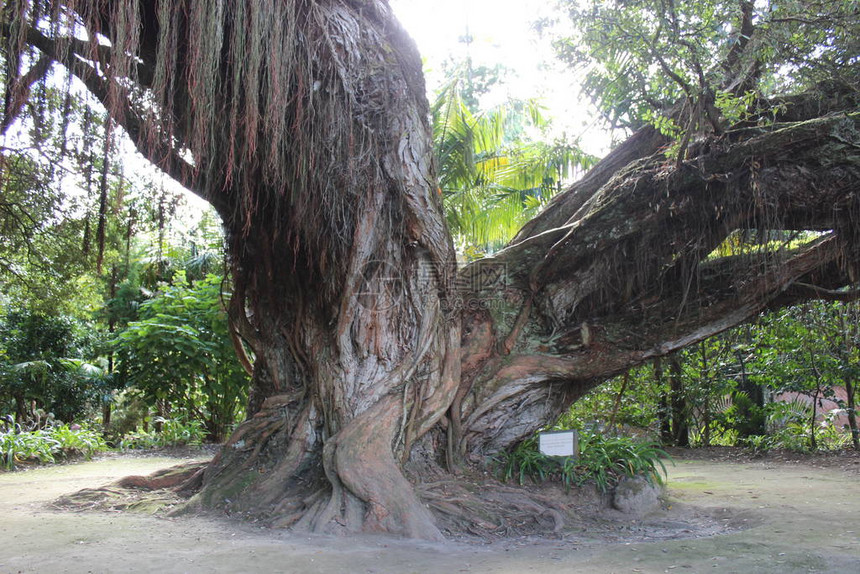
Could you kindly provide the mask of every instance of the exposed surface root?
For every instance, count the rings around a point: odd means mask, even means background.
[[[582,493],[574,492],[564,496],[561,489],[538,489],[506,485],[485,477],[458,477],[420,485],[417,488],[420,497],[433,511],[440,528],[448,537],[477,537],[481,539],[494,539],[518,536],[560,536],[566,526],[578,522],[579,518],[574,502]]]
[[[322,473],[321,449],[315,430],[316,413],[312,408],[303,404],[299,395],[277,395],[266,400],[261,409],[253,418],[242,423],[203,473],[200,487],[191,503],[191,507],[218,508],[231,515],[252,517],[280,527],[293,527],[310,509],[317,508],[322,496],[330,490]]]
[[[481,544],[492,542],[515,545],[543,540],[563,540],[585,543],[604,541],[624,542],[686,538],[713,535],[756,525],[756,517],[748,514],[727,513],[723,508],[717,517],[712,510],[694,508],[673,502],[671,510],[663,509],[643,518],[624,514],[611,508],[609,495],[600,495],[593,486],[567,490],[552,484],[518,486],[500,483],[486,474],[473,471],[454,476],[441,472],[434,473],[436,481],[419,483],[414,489],[420,500],[432,513],[438,528],[446,539]],[[54,508],[76,511],[136,512],[159,515],[193,512],[196,507],[185,504],[189,489],[206,463],[198,462],[171,467],[147,476],[130,476],[100,488],[86,489],[63,497],[53,503]],[[347,534],[351,531],[340,507],[334,514],[326,511],[334,499],[347,500],[346,488],[337,496],[329,489],[321,489],[305,498],[285,497],[268,517],[241,512],[227,512],[233,517],[259,521],[275,528],[286,527],[296,531],[313,530],[313,524],[325,519],[329,526],[325,532]],[[356,518],[359,522],[363,517],[356,507]]]
[[[588,543],[596,541],[631,542],[649,540],[666,540],[714,535],[755,525],[754,517],[747,515],[737,517],[721,508],[721,514],[709,509],[693,508],[674,502],[645,515],[635,516],[612,509],[612,493],[602,494],[592,485],[564,489],[559,484],[527,485],[522,486],[500,483],[485,474],[472,473],[454,477],[445,477],[435,482],[418,484],[417,489],[420,497],[433,511],[440,529],[448,538],[469,543],[497,542],[516,545],[522,542],[552,539]]]
[[[184,501],[183,493],[187,483],[201,472],[209,462],[193,462],[178,465],[158,471],[148,476],[129,476],[102,487],[82,490],[62,497],[52,505],[58,508],[79,511],[90,510],[113,511],[133,511],[154,514],[166,513],[174,509]]]

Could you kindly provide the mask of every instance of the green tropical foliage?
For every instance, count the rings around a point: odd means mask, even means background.
[[[70,300],[78,285],[77,278],[84,270],[80,239],[84,224],[76,217],[67,197],[51,183],[49,169],[24,154],[0,155],[3,176],[0,180],[0,287],[6,296],[21,301],[26,301],[33,307],[41,306],[43,311],[70,311],[64,304]]]
[[[505,481],[515,480],[522,485],[528,479],[538,483],[548,480],[559,480],[566,488],[592,483],[602,492],[611,491],[623,477],[641,476],[655,484],[661,484],[666,471],[664,460],[670,457],[656,442],[635,440],[629,437],[613,437],[591,432],[580,433],[578,456],[561,458],[547,456],[539,452],[536,436],[524,441],[511,451],[501,453],[497,457],[500,478]]]
[[[500,453],[496,458],[499,469],[500,478],[507,482],[515,480],[522,485],[528,479],[538,483],[543,482],[549,476],[558,471],[558,464],[556,460],[539,452],[537,437],[532,437],[522,442],[512,450]]]
[[[90,326],[65,316],[53,316],[18,308],[0,317],[0,403],[4,412],[15,414],[19,423],[38,420],[42,425],[50,416],[65,421],[72,421],[84,415],[101,403],[103,394],[111,389],[112,382],[99,368],[85,361],[93,354],[93,346],[96,341]]]
[[[117,445],[120,450],[140,450],[156,448],[184,446],[200,446],[207,437],[207,432],[201,420],[186,420],[182,418],[172,418],[156,417],[150,422],[160,426],[160,430],[151,429],[147,430],[140,427],[122,436]]]
[[[179,206],[175,195],[162,189],[136,186],[124,177],[118,163],[104,163],[112,152],[91,110],[73,107],[73,112],[85,116],[83,133],[73,132],[60,144],[58,106],[48,106],[40,117],[28,113],[20,123],[25,127],[38,124],[45,135],[32,141],[32,148],[3,150],[4,175],[0,188],[0,297],[0,413],[12,413],[23,425],[43,424],[49,415],[66,421],[102,414],[102,421],[107,428],[116,391],[131,384],[123,365],[117,334],[139,318],[157,323],[148,312],[169,299],[187,302],[181,310],[175,305],[154,311],[181,314],[172,324],[174,336],[183,332],[185,320],[191,325],[183,352],[198,366],[215,355],[220,355],[183,398],[182,408],[193,402],[197,410],[187,415],[205,423],[210,439],[223,437],[242,408],[247,378],[225,367],[226,352],[236,362],[227,332],[220,296],[220,280],[209,275],[223,271],[222,232],[212,213],[206,213],[195,227],[171,225]],[[163,285],[192,283],[199,280],[198,289],[162,297]],[[56,159],[62,169],[42,160],[50,145],[65,145],[66,154]],[[150,392],[157,383],[149,377],[138,392],[162,406],[168,404]],[[165,387],[186,385],[187,380],[175,383],[169,370],[160,372]],[[71,198],[63,192],[76,184],[87,193]],[[151,329],[150,340],[158,340],[158,326],[138,327]],[[206,299],[191,312],[192,300],[200,295]],[[154,296],[159,302],[146,306]]]
[[[689,440],[694,445],[747,445],[759,451],[778,448],[806,451],[841,448],[851,443],[854,433],[840,426],[853,409],[852,399],[856,397],[856,381],[860,375],[860,328],[858,303],[828,302],[817,301],[762,315],[757,323],[744,325],[682,351],[677,356],[681,386],[672,389],[667,376],[658,375],[653,365],[644,365],[631,370],[626,376],[613,379],[578,402],[558,423],[565,428],[599,428],[606,434],[631,433],[660,438],[668,445],[676,439],[666,430],[676,417],[682,417],[689,428]],[[825,398],[836,402],[841,410],[830,413],[820,406]],[[836,389],[844,389],[849,400],[837,399]],[[673,409],[670,401],[677,397],[680,410]]]
[[[166,415],[172,408],[179,409],[189,417],[203,422],[211,438],[221,440],[242,411],[246,398],[248,378],[237,358],[229,336],[227,320],[222,301],[222,278],[214,275],[189,283],[183,271],[175,273],[172,285],[166,285],[152,298],[142,303],[139,308],[139,319],[131,322],[117,334],[112,344],[119,363],[119,379],[134,389],[152,406]]]
[[[577,174],[588,168],[596,160],[583,152],[574,144],[559,140],[548,143],[540,136],[550,125],[536,101],[512,101],[488,110],[475,110],[468,103],[475,100],[463,78],[455,76],[437,95],[432,107],[434,145],[439,161],[439,184],[449,225],[460,251],[470,257],[497,250],[510,240],[521,227]]]
[[[0,465],[7,470],[14,470],[23,464],[44,463],[53,463],[60,459],[68,459],[78,457],[91,458],[94,454],[107,448],[105,441],[99,433],[90,429],[63,425],[19,433],[15,428],[0,432]]]
[[[654,383],[651,366],[633,369],[624,377],[618,377],[606,382],[598,391],[590,393],[575,403],[569,411],[563,414],[554,427],[558,429],[574,429],[582,431],[595,428],[599,428],[610,434],[630,432],[634,429],[650,428],[660,415],[659,400],[666,390]]]
[[[643,476],[650,482],[662,485],[662,478],[667,473],[663,460],[669,458],[668,454],[653,441],[634,440],[627,437],[611,437],[596,433],[586,433],[580,436],[581,457],[575,463],[572,474],[572,482],[580,484],[592,480],[600,491],[604,492],[615,487],[623,477]]]
[[[856,86],[859,48],[857,38],[860,7],[855,0],[805,0],[767,1],[705,0],[614,2],[565,0],[574,32],[556,41],[559,56],[573,66],[586,69],[584,88],[614,125],[635,127],[649,122],[671,137],[708,126],[718,133],[741,121],[767,119],[755,114],[754,100],[777,94],[795,93],[822,83]],[[680,105],[686,112],[678,114]]]
[[[828,303],[817,301],[790,308],[763,317],[761,328],[756,330],[757,353],[752,378],[760,384],[766,385],[775,393],[793,392],[808,397],[810,407],[805,423],[809,449],[814,450],[819,446],[818,434],[828,428],[819,424],[821,409],[817,406],[821,399],[835,399],[835,387],[857,391],[854,382],[860,379],[860,331],[857,324],[858,313],[857,304]]]

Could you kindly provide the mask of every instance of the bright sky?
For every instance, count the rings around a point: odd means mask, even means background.
[[[391,5],[403,25],[415,40],[424,59],[428,86],[431,91],[441,83],[441,63],[451,56],[462,62],[467,53],[467,46],[460,40],[468,34],[474,39],[469,49],[475,65],[490,65],[500,63],[516,72],[517,79],[495,94],[496,98],[514,97],[523,99],[539,97],[548,110],[558,135],[565,133],[571,139],[579,137],[585,150],[601,156],[606,153],[610,138],[595,121],[596,115],[580,100],[575,74],[555,60],[549,38],[540,39],[532,26],[538,19],[555,14],[555,2],[544,0],[390,0]]]

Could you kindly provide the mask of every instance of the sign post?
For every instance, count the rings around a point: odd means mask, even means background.
[[[578,458],[579,453],[578,432],[574,430],[568,430],[566,431],[558,431],[539,433],[539,450],[543,455],[558,457],[567,457]]]

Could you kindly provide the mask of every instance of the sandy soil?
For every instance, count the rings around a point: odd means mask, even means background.
[[[449,542],[441,544],[416,543],[379,537],[348,539],[297,535],[211,517],[162,518],[143,514],[59,511],[50,505],[59,496],[132,474],[145,474],[180,462],[172,457],[113,457],[97,461],[0,474],[0,573],[169,572],[408,573],[441,572],[547,573],[568,572],[604,574],[625,572],[860,573],[860,457],[823,465],[813,460],[713,460],[679,460],[669,468],[670,507],[645,521],[606,515],[597,530],[593,518],[556,540],[522,539],[483,545]]]

